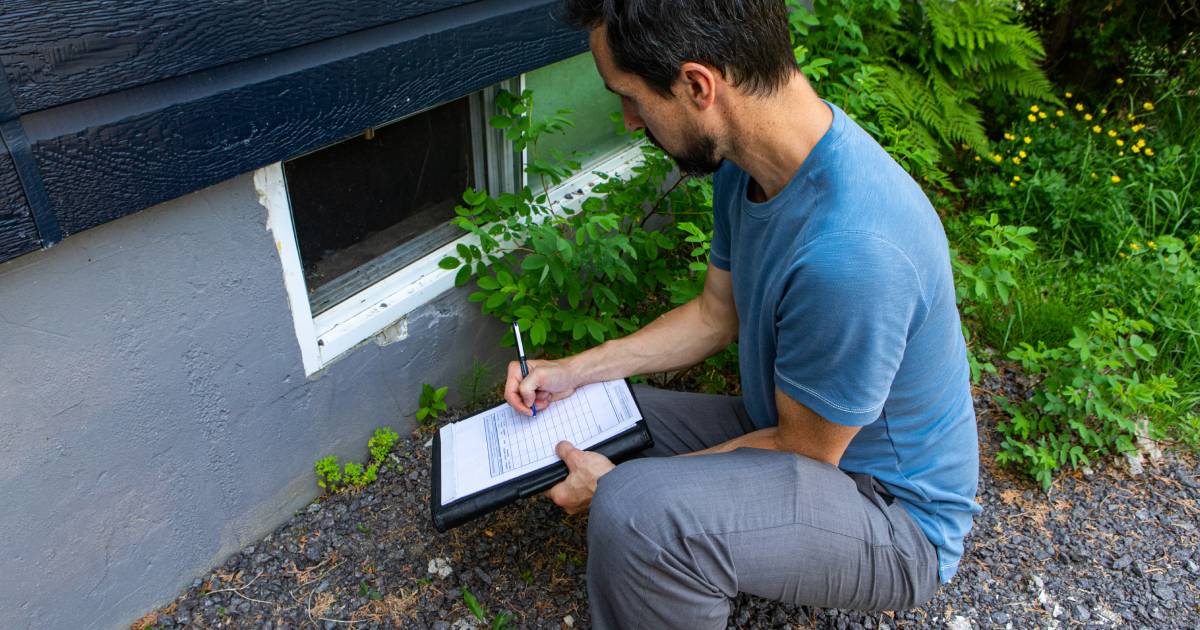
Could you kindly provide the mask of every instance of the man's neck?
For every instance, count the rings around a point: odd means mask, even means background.
[[[798,76],[775,94],[765,98],[744,97],[731,115],[730,150],[724,155],[751,176],[750,198],[760,202],[772,198],[785,188],[832,123],[832,112],[804,80]]]

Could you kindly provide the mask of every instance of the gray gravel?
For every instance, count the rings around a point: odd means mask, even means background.
[[[434,533],[428,519],[429,459],[428,434],[402,441],[374,485],[360,493],[321,498],[269,535],[202,576],[168,606],[147,614],[134,628],[410,628],[455,630],[482,626],[464,605],[464,588],[474,594],[490,616],[510,614],[516,628],[588,628],[584,573],[586,517],[566,517],[545,499],[530,500],[443,535]],[[736,600],[729,628],[826,628],[849,629],[918,628],[1200,628],[1200,532],[1200,486],[1195,455],[1170,451],[1135,477],[1122,459],[1099,464],[1090,472],[1063,475],[1049,493],[993,464],[993,410],[983,394],[977,397],[983,451],[979,500],[986,510],[976,521],[958,577],[919,610],[874,614],[786,606],[743,595]],[[1013,379],[987,378],[984,389],[1013,388]]]

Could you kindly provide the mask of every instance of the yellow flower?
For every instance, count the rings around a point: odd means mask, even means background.
[[[1039,111],[1039,107],[1036,105],[1031,105],[1030,107],[1030,111],[1034,113],[1036,113]]]
[[[1022,150],[1023,151],[1019,151],[1018,156],[1022,159],[1026,158],[1027,157],[1027,153],[1026,152]]]
[[[1120,177],[1116,175],[1112,175],[1110,179],[1110,180],[1113,184],[1120,183],[1121,179]]]
[[[1077,103],[1074,108],[1078,111],[1083,111],[1085,106],[1081,103]]]
[[[1045,119],[1048,115],[1044,112],[1038,112],[1037,115],[1039,119]]]
[[[1102,127],[1098,125],[1096,125],[1092,127],[1093,132],[1098,134],[1102,132]]]
[[[1011,158],[1014,165],[1019,165],[1021,162],[1021,158],[1013,156],[1015,157]]]
[[[1023,136],[1023,141],[1025,144],[1029,144],[1032,142],[1032,138],[1029,136],[1025,136],[1024,138]]]
[[[1146,147],[1144,150],[1145,155],[1148,156],[1152,156],[1154,155],[1154,151],[1150,147]]]
[[[968,150],[970,148],[969,145],[965,144],[961,144],[961,148],[964,150]]]
[[[1115,142],[1116,142],[1116,145],[1120,147],[1124,146],[1125,143],[1123,139],[1118,138]]]
[[[1010,182],[1010,187],[1016,188],[1016,183],[1014,182]]]
[[[1125,154],[1125,152],[1123,150],[1118,153],[1119,156],[1124,156]]]
[[[1108,114],[1107,113],[1107,109],[1105,108],[1101,108],[1100,113],[1102,115]]]
[[[1122,78],[1117,78],[1115,81],[1117,85],[1123,85],[1124,81]]]
[[[1141,247],[1138,243],[1134,242],[1131,242],[1129,246],[1131,250],[1136,251],[1140,251]]]
[[[1050,126],[1053,129],[1057,127],[1056,123],[1051,123]]]
[[[994,161],[998,163],[1003,161],[1003,157],[1000,154],[996,154],[992,156]]]
[[[1143,103],[1143,108],[1148,111],[1152,111],[1154,108],[1154,104],[1151,102],[1147,102]]]
[[[1089,112],[1089,114],[1085,114],[1083,118],[1084,118],[1085,121],[1090,121],[1094,118],[1093,117]]]
[[[1137,146],[1142,147],[1146,146],[1146,140],[1145,142],[1144,138],[1139,138],[1137,141]]]
[[[1066,92],[1064,96],[1068,99],[1072,98],[1073,94],[1070,92]]]
[[[1027,119],[1031,122],[1036,122],[1037,118],[1034,114],[1028,114]]]
[[[1134,145],[1130,149],[1135,153],[1139,153],[1141,150],[1140,146]]]
[[[1015,136],[1011,133],[1005,132],[1004,135],[1004,139],[1007,140],[1014,140]]]
[[[1119,252],[1119,257],[1121,258],[1125,258],[1128,256],[1123,252]]]
[[[1021,177],[1018,175],[1014,175],[1012,179],[1015,182],[1019,182],[1021,181]]]
[[[981,161],[981,160],[980,156],[976,155],[975,157],[974,155],[974,161]]]
[[[1131,127],[1131,131],[1135,133],[1136,133],[1145,128],[1147,126],[1144,124],[1139,123],[1132,126]]]
[[[1093,179],[1097,179],[1098,177],[1097,173],[1095,172],[1093,172],[1090,174]]]
[[[1114,130],[1111,129],[1107,131],[1107,135],[1110,137],[1116,137],[1118,133]]]
[[[1063,110],[1059,109],[1057,111],[1056,109],[1055,115],[1058,117],[1062,117],[1065,115],[1064,114]]]
[[[1136,118],[1135,117],[1134,114],[1130,113],[1128,114],[1127,115],[1127,120],[1132,121]]]
[[[1147,245],[1150,249],[1156,249],[1157,247],[1156,243],[1153,241],[1149,241],[1148,240]]]

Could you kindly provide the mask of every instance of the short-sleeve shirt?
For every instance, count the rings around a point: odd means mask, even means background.
[[[761,204],[747,199],[748,174],[727,160],[714,177],[714,230],[710,260],[718,268],[730,271],[739,323],[739,357],[744,403],[759,428],[777,425],[776,388],[829,421],[860,428],[839,462],[841,470],[871,474],[906,507],[938,551],[940,580],[946,582],[955,574],[963,549],[963,540],[980,508],[975,501],[978,478],[978,444],[965,344],[956,303],[947,241],[940,219],[919,186],[874,140],[833,104],[833,123],[780,194]]]

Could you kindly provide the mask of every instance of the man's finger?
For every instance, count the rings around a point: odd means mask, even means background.
[[[568,466],[568,469],[573,471],[577,463],[578,454],[582,452],[567,441],[560,441],[555,448],[556,455]]]

